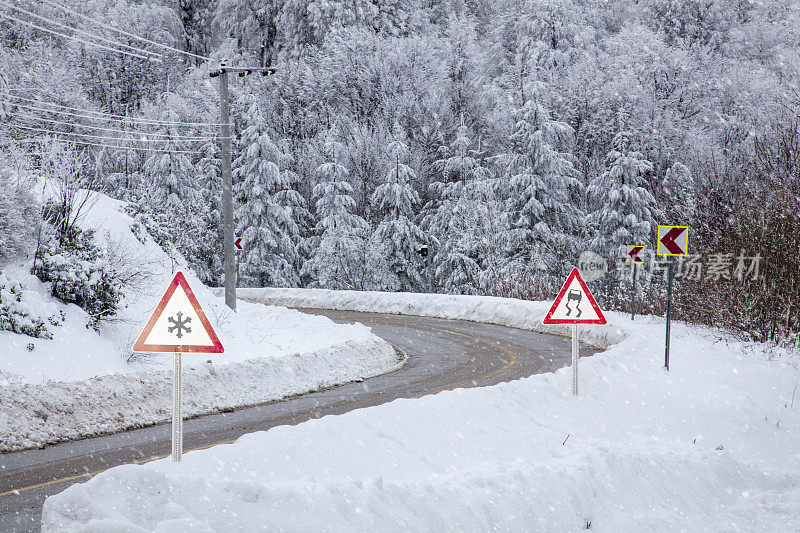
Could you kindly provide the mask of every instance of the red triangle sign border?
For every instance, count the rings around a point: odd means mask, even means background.
[[[172,353],[224,353],[224,348],[220,340],[190,287],[182,271],[177,271],[174,277],[133,346],[133,352]],[[178,286],[182,287],[202,325],[212,341],[212,345],[172,345],[144,344],[147,338],[176,290]]]
[[[577,268],[574,267],[570,273],[547,314],[541,323],[548,325],[592,324],[603,325],[607,323],[602,311],[581,276]],[[587,298],[590,304],[597,314],[598,318],[594,319],[554,319],[552,316],[556,310],[572,282],[576,277],[578,282]]]

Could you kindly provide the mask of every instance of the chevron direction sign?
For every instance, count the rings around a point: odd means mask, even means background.
[[[632,263],[639,264],[644,263],[644,255],[645,247],[637,245],[627,245],[626,263]]]
[[[688,226],[678,226],[660,225],[658,227],[657,250],[657,255],[662,256],[684,256],[688,254],[688,237],[689,231]]]

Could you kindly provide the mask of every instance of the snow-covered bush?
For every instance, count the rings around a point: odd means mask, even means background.
[[[52,339],[52,333],[48,330],[44,321],[40,318],[36,314],[24,300],[24,289],[21,283],[10,281],[4,272],[0,271],[0,331],[9,331],[38,338]],[[63,317],[52,316],[48,320],[53,326],[58,325],[63,321]]]
[[[73,303],[84,309],[92,317],[92,326],[96,328],[101,320],[110,318],[116,314],[122,294],[120,277],[109,263],[107,254],[93,243],[93,232],[73,228],[69,235],[59,240],[54,238],[41,245],[34,264],[33,272],[41,281],[52,283],[52,295],[67,303]]]

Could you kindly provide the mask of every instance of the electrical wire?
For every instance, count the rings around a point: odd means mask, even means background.
[[[0,0],[0,5],[17,11],[33,17],[49,24],[87,36],[91,38],[106,42],[111,45],[131,50],[131,51],[143,54],[148,54],[160,58],[163,56],[158,53],[135,47],[94,34],[50,19],[19,7],[4,1]]]
[[[98,111],[84,110],[77,108],[65,106],[18,96],[14,95],[13,98],[27,102],[51,106],[60,109],[80,112],[77,114],[69,113],[58,110],[34,107],[8,102],[11,105],[27,109],[32,108],[41,111],[93,119],[123,122],[133,122],[150,125],[174,125],[218,127],[222,124],[215,123],[193,122],[182,122],[162,121],[119,115],[110,114]],[[98,116],[85,115],[85,113],[97,114]],[[13,88],[12,91],[18,91]]]
[[[94,130],[125,134],[138,133],[156,137],[165,137],[168,139],[181,140],[186,137],[174,136],[167,133],[163,133],[153,132],[155,133],[138,132],[134,130],[124,130],[113,128],[107,128],[76,123],[43,118],[19,113],[18,118],[32,122],[40,121],[54,124],[85,128]],[[213,137],[215,138],[222,139],[221,137]]]
[[[165,139],[133,138],[125,139],[123,138],[71,132],[63,132],[40,128],[35,128],[28,125],[14,124],[11,127],[19,128],[35,132],[84,137],[110,141],[123,142],[166,142],[172,140],[178,140],[187,142],[200,141],[213,141],[218,138],[197,137],[174,139]]]
[[[87,142],[79,141],[72,141],[79,144],[100,147],[136,151],[158,152],[163,153],[176,153],[197,154],[201,154],[204,152],[198,151],[174,150],[153,148],[131,147],[111,145]],[[19,143],[41,143],[41,139],[22,139],[15,141]]]
[[[208,57],[196,54],[138,36],[111,25],[95,19],[68,8],[57,2],[49,0],[38,0],[44,3],[62,11],[75,16],[104,28],[141,41],[169,50],[173,51],[206,61],[210,61]]]
[[[157,62],[161,62],[161,59],[150,56],[146,56],[114,48],[97,43],[92,42],[75,36],[66,34],[44,27],[35,24],[4,13],[0,13],[0,17],[14,21],[48,33],[68,39],[73,39],[88,45],[129,56]]]

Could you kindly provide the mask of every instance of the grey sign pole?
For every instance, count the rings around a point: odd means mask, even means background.
[[[632,283],[631,294],[631,320],[633,321],[635,318],[635,305],[636,285],[637,263],[633,263]]]
[[[173,399],[172,426],[172,461],[176,462],[180,462],[182,457],[183,445],[182,416],[182,353],[174,353]]]
[[[671,307],[672,301],[672,291],[674,272],[674,257],[670,256],[668,263],[668,278],[667,297],[666,320],[665,356],[665,367],[668,372],[669,370],[669,360],[670,338]]]
[[[579,352],[578,329],[578,324],[572,324],[572,363],[573,391],[573,395],[578,396],[578,370]]]

